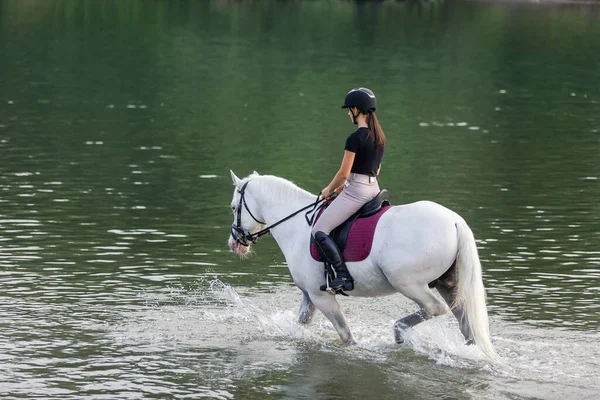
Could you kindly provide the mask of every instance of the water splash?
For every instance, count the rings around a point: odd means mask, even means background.
[[[347,319],[358,342],[356,346],[346,346],[342,344],[330,322],[318,311],[308,327],[298,323],[296,310],[299,303],[299,293],[292,292],[290,287],[277,287],[273,293],[240,292],[217,278],[202,279],[187,287],[171,286],[163,293],[141,293],[145,306],[133,315],[128,315],[129,323],[116,328],[115,338],[120,341],[141,341],[173,343],[180,345],[192,345],[202,340],[204,346],[228,347],[254,340],[265,340],[279,342],[305,343],[325,351],[341,351],[349,357],[359,357],[384,360],[387,355],[409,347],[416,353],[427,357],[439,365],[468,368],[485,364],[485,359],[476,347],[465,345],[454,318],[450,315],[432,320],[406,332],[406,345],[399,346],[394,342],[393,327],[395,318],[389,310],[400,310],[397,316],[408,314],[413,306],[410,302],[406,301],[403,307],[391,306],[389,299],[374,306],[372,299],[351,299],[353,305],[342,306],[348,312]]]

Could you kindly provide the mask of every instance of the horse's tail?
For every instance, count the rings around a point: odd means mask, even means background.
[[[451,308],[453,308],[462,303],[464,311],[466,315],[471,333],[475,342],[481,349],[492,361],[497,362],[501,361],[492,344],[490,338],[488,316],[486,304],[486,295],[482,277],[482,270],[473,233],[465,221],[461,218],[456,224],[458,239],[458,251],[456,263],[457,269],[457,283],[456,296]]]

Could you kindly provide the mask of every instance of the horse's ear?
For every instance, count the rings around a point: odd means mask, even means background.
[[[258,172],[254,170],[253,173],[254,174],[258,176],[260,174]]]
[[[232,179],[233,182],[235,186],[239,188],[240,184],[240,180],[231,169],[230,171]]]

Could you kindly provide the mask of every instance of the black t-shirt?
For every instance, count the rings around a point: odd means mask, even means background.
[[[360,127],[346,139],[345,150],[355,153],[355,157],[351,171],[351,172],[361,174],[372,176],[376,176],[384,154],[384,146],[377,147],[374,140],[369,138],[369,129]]]

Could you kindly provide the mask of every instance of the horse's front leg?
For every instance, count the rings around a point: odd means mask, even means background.
[[[349,344],[355,344],[356,341],[349,328],[346,322],[345,317],[335,297],[324,292],[317,294],[313,293],[311,299],[315,306],[330,320],[343,342]]]
[[[312,319],[315,310],[315,306],[312,302],[307,292],[303,290],[302,291],[303,294],[301,302],[299,315],[298,322],[302,324],[309,324]]]

